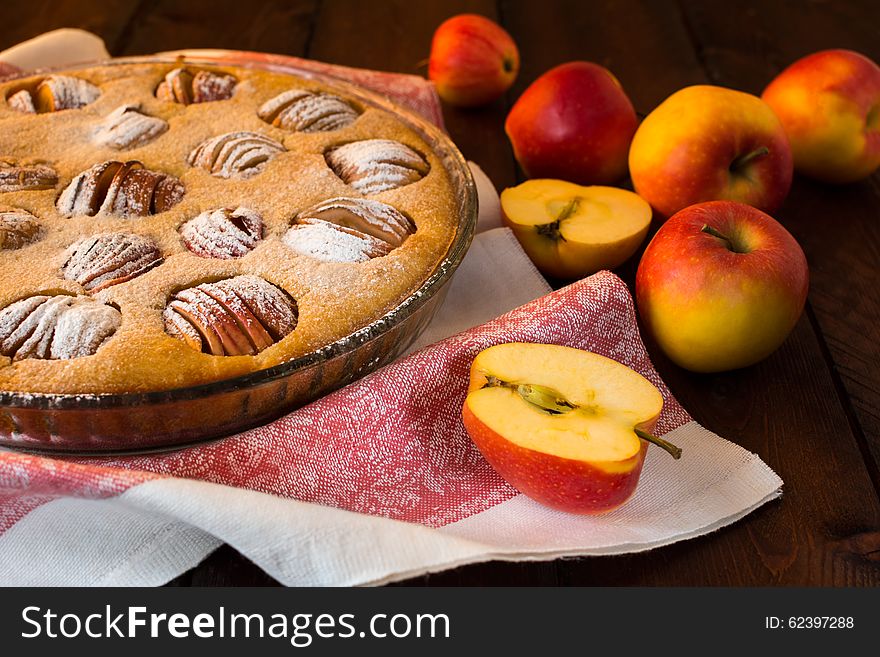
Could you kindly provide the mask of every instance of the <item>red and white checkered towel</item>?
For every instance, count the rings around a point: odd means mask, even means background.
[[[499,228],[478,235],[424,341],[482,324],[419,350],[377,372],[268,425],[220,441],[165,454],[106,458],[52,458],[0,451],[0,583],[11,585],[120,585],[161,584],[196,564],[222,542],[231,544],[281,582],[293,585],[347,585],[380,583],[453,566],[496,558],[513,560],[622,553],[648,549],[716,530],[778,495],[782,482],[758,457],[698,426],[674,399],[654,369],[640,340],[632,300],[624,283],[606,271],[551,294],[508,230]],[[651,379],[664,394],[665,404],[657,429],[684,449],[682,460],[674,461],[651,446],[637,494],[622,508],[601,517],[574,516],[547,509],[518,494],[494,472],[471,443],[459,419],[472,358],[485,347],[507,341],[551,342],[592,350],[624,363]],[[498,207],[494,192],[482,180],[481,201],[484,208]],[[488,322],[506,309],[540,297]]]

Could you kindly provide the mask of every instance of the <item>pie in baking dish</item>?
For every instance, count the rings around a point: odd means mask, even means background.
[[[316,350],[376,320],[418,289],[450,248],[458,223],[451,183],[443,165],[424,139],[393,113],[350,97],[319,81],[256,69],[178,63],[109,64],[10,81],[0,85],[0,390],[47,393],[107,393],[163,390],[213,382],[269,367]]]

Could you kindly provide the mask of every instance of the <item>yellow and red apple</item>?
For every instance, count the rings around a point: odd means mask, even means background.
[[[560,65],[546,72],[531,84],[514,104],[505,122],[505,130],[513,147],[515,158],[528,177],[561,179],[581,184],[610,184],[618,181],[626,175],[628,149],[638,123],[632,104],[618,81],[608,69],[594,63],[578,61]]]
[[[629,169],[635,189],[661,215],[668,217],[687,206],[711,200],[727,200],[745,203],[767,212],[777,210],[789,192],[793,170],[791,150],[783,127],[773,110],[757,96],[711,85],[699,85],[685,88],[674,93],[649,114],[636,131],[629,154]]]
[[[803,310],[808,290],[808,266],[803,251],[792,235],[772,217],[748,205],[725,200],[694,205],[675,214],[658,231],[643,254],[636,276],[636,294],[638,309],[646,327],[666,355],[681,367],[698,372],[717,372],[745,367],[764,359],[779,347],[794,327]]]
[[[635,492],[650,440],[679,458],[682,450],[650,434],[660,414],[664,400],[655,386],[635,371],[615,361],[587,351],[557,345],[522,343],[506,343],[487,348],[475,357],[470,372],[470,382],[462,413],[465,428],[484,457],[507,482],[529,497],[549,507],[573,513],[590,514],[606,512],[623,504]]]
[[[505,224],[511,228],[523,248],[540,271],[546,275],[566,279],[581,278],[601,270],[617,267],[633,255],[647,235],[652,215],[650,206],[636,194],[623,189],[601,186],[583,186],[559,180],[535,179],[504,190],[501,195],[502,217]]]
[[[428,64],[428,76],[434,83],[440,97],[452,105],[467,107],[485,104],[501,96],[513,83],[519,71],[519,54],[515,43],[511,37],[501,26],[489,19],[476,14],[461,14],[444,21],[437,29],[433,37]]]
[[[780,119],[790,141],[796,170],[817,179],[834,183],[849,183],[866,178],[880,166],[880,67],[865,56],[849,50],[827,50],[812,54],[797,61],[780,73],[763,92],[762,97]]]

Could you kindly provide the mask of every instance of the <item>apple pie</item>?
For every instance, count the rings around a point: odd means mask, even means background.
[[[0,390],[41,393],[111,393],[167,390],[223,380],[267,368],[322,348],[373,322],[414,293],[447,253],[459,223],[453,186],[440,159],[421,135],[393,112],[352,97],[319,80],[245,67],[201,65],[179,61],[107,64],[20,79],[0,84]]]

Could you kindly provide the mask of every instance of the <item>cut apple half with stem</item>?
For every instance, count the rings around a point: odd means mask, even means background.
[[[509,484],[543,505],[572,513],[591,514],[606,512],[623,504],[635,492],[649,442],[656,444],[678,459],[682,450],[651,434],[663,407],[663,398],[655,386],[637,372],[615,361],[595,353],[558,345],[506,342],[478,353],[471,367],[468,392],[463,409],[463,424],[482,455]]]
[[[651,206],[635,193],[618,188],[602,186],[583,186],[561,180],[535,179],[502,191],[501,200],[504,223],[512,229],[523,248],[541,272],[550,276],[566,279],[581,278],[601,270],[615,268],[632,256],[646,237],[652,217]]]

